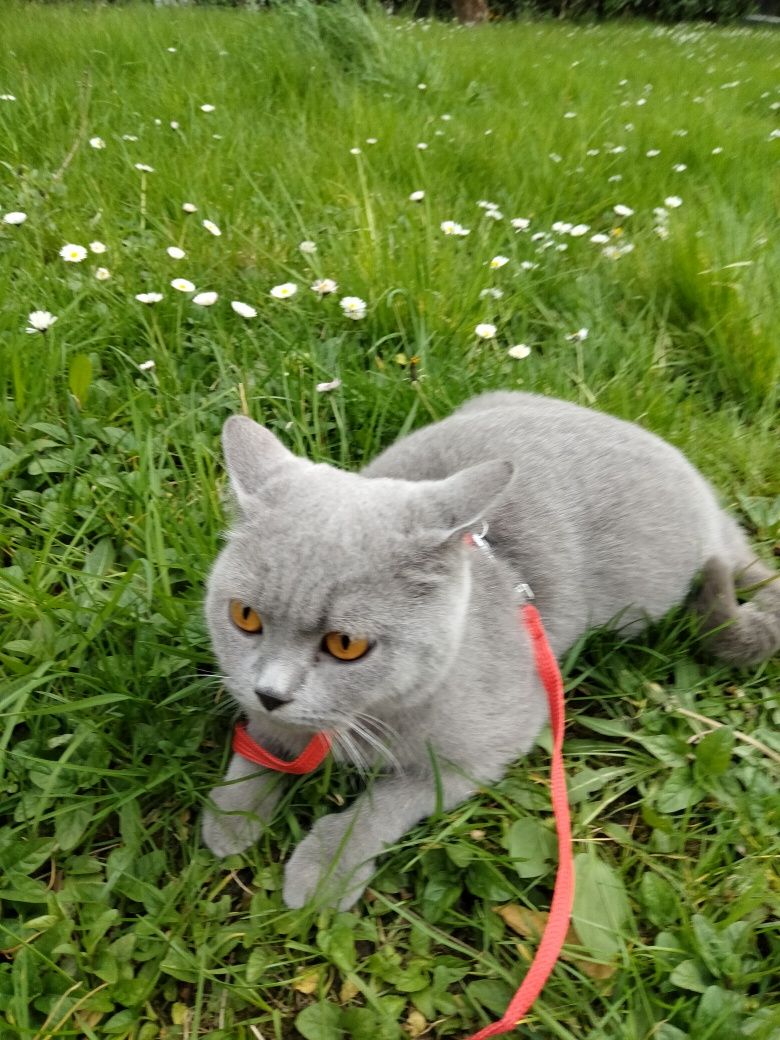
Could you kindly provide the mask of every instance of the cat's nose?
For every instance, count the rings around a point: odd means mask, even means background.
[[[289,702],[293,698],[287,697],[280,697],[275,693],[267,689],[258,687],[255,690],[256,695],[263,706],[267,711],[271,712]]]

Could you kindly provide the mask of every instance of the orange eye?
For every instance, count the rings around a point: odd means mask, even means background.
[[[257,634],[262,633],[263,627],[261,616],[250,607],[237,600],[231,600],[229,606],[231,620],[236,627],[245,632],[251,634]]]
[[[364,656],[370,648],[369,639],[358,637],[352,637],[342,632],[331,632],[326,634],[323,640],[323,648],[333,657],[342,661],[354,661]]]

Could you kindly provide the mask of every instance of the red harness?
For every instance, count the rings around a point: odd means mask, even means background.
[[[555,656],[547,640],[538,610],[530,603],[519,608],[520,619],[531,637],[538,673],[547,693],[553,740],[551,771],[551,796],[558,841],[559,859],[548,921],[535,956],[521,985],[515,994],[502,1018],[469,1036],[466,1040],[483,1040],[509,1032],[519,1025],[539,995],[558,958],[567,933],[574,895],[574,878],[570,818],[563,763],[564,695],[562,679]],[[269,753],[250,738],[244,725],[238,724],[234,732],[233,750],[250,761],[276,771],[298,774],[314,771],[328,754],[331,742],[325,733],[317,733],[302,752],[293,761],[284,761]]]

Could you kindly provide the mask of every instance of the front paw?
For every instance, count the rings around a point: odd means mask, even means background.
[[[253,813],[231,813],[204,808],[201,831],[204,844],[220,859],[243,851],[257,842],[262,830],[262,823]]]
[[[283,894],[284,903],[290,908],[299,909],[308,903],[348,910],[359,899],[375,870],[375,864],[370,852],[354,833],[347,833],[351,822],[344,814],[335,814],[322,818],[296,849],[286,867]]]

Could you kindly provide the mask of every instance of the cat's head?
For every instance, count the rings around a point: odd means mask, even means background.
[[[469,560],[462,538],[506,485],[512,471],[509,463],[486,461],[439,482],[372,478],[313,463],[292,455],[270,432],[246,417],[234,417],[225,424],[222,444],[240,516],[210,574],[205,610],[213,643],[228,689],[242,708],[292,730],[341,729],[363,716],[382,716],[424,698],[446,670],[462,637],[470,591]]]

